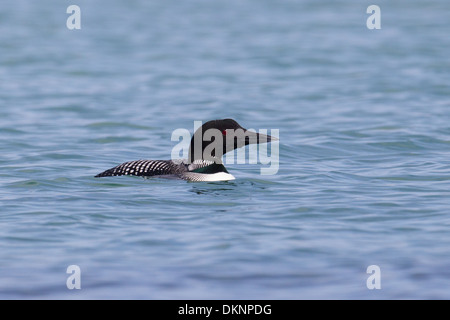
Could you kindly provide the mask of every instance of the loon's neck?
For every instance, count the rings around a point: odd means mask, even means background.
[[[221,160],[222,159],[214,159],[217,161],[209,160],[196,160],[191,163],[185,162],[186,168],[188,172],[198,174],[207,174],[224,173],[228,173],[227,169],[226,169]]]

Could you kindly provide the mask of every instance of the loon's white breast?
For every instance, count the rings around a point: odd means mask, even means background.
[[[197,182],[206,181],[204,182],[226,181],[235,180],[234,176],[228,173],[224,172],[220,172],[208,174],[192,172],[186,172],[181,175],[182,179],[184,179],[188,181],[193,181]]]

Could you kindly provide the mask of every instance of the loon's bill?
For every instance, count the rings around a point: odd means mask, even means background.
[[[208,121],[197,130],[191,140],[189,152],[189,159],[177,160],[141,160],[126,162],[103,172],[95,176],[96,178],[112,176],[120,176],[127,175],[147,177],[159,176],[163,177],[172,176],[189,181],[227,181],[236,179],[233,175],[229,174],[227,170],[221,161],[221,157],[226,153],[235,149],[251,144],[257,144],[279,140],[277,138],[247,130],[242,127],[233,119],[216,120]],[[219,146],[219,139],[210,139],[204,142],[203,133],[210,129],[216,130],[223,136],[222,142]],[[243,134],[231,135],[227,136],[227,132],[235,132],[240,129]]]

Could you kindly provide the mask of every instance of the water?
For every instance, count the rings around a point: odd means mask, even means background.
[[[205,1],[107,1],[20,1],[0,3],[0,299],[67,299],[92,298],[183,299],[450,299],[450,87],[449,5],[447,0],[417,1],[406,4],[380,0],[382,30],[368,30],[366,8],[371,4],[352,1]],[[193,121],[232,117],[245,127],[280,129],[280,169],[277,175],[260,176],[260,165],[228,165],[236,181],[221,183],[188,183],[184,181],[127,177],[96,179],[92,176],[121,162],[140,159],[168,159],[175,143],[169,139],[174,128],[193,129]],[[66,29],[66,7],[73,3],[81,6],[81,30]],[[381,267],[381,290],[369,290],[366,285],[368,265]],[[68,265],[81,267],[81,290],[67,290]]]

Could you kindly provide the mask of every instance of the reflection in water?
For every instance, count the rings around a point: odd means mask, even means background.
[[[230,192],[233,192],[238,184],[236,182],[232,181],[233,182],[227,181],[223,181],[219,182],[206,182],[208,183],[191,182],[195,185],[188,191],[201,195],[199,194],[206,194],[226,196],[230,194]]]
[[[198,194],[206,194],[219,195],[223,197],[232,195],[241,194],[243,189],[242,188],[248,187],[252,190],[256,189],[263,190],[268,188],[263,185],[259,185],[253,181],[247,180],[237,181],[233,181],[213,182],[205,182],[201,183],[197,182],[191,182],[195,185],[188,191]]]

